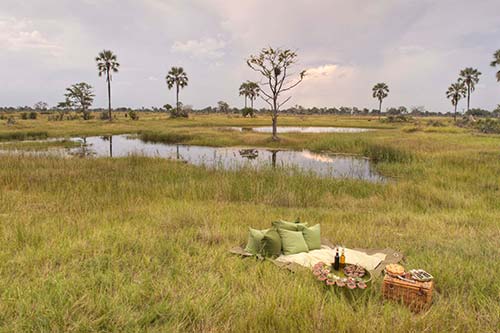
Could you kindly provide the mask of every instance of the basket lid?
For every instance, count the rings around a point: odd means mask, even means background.
[[[424,282],[416,281],[413,283],[396,278],[386,274],[384,277],[384,282],[387,282],[396,285],[418,290],[423,289],[428,289],[428,290],[432,289],[433,283],[433,281]]]

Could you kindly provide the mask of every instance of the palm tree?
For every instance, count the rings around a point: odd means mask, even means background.
[[[458,82],[450,85],[450,86],[446,92],[446,97],[451,100],[452,104],[454,107],[454,121],[456,121],[457,105],[459,101],[461,98],[465,98],[467,94],[467,90],[463,82]]]
[[[245,100],[245,110],[247,107],[247,99],[249,95],[249,91],[248,86],[249,81],[242,83],[239,88],[239,94],[240,96],[244,96]]]
[[[475,86],[479,81],[479,77],[482,73],[477,70],[470,67],[469,67],[460,71],[459,76],[459,82],[463,82],[466,86],[467,90],[467,111],[469,111],[470,107],[470,97],[471,93],[475,90]]]
[[[187,74],[182,67],[172,67],[168,73],[166,77],[166,84],[167,82],[168,89],[172,89],[175,84],[176,88],[176,104],[177,114],[179,114],[180,110],[179,111],[180,106],[179,101],[179,94],[180,88],[185,88],[188,84],[188,79]]]
[[[106,80],[108,87],[108,113],[109,121],[112,121],[111,100],[111,87],[110,83],[112,78],[111,72],[117,73],[120,65],[117,61],[116,55],[112,51],[106,50],[102,50],[95,59],[97,63],[97,65],[99,76],[106,75]]]
[[[254,100],[258,97],[260,92],[260,88],[258,84],[255,82],[248,81],[248,96],[250,100],[252,111],[254,107]]]
[[[239,95],[245,97],[245,108],[247,108],[247,98],[249,98],[251,102],[251,107],[253,110],[253,101],[259,96],[260,88],[258,84],[254,82],[248,81],[241,84],[239,90]]]
[[[377,98],[379,101],[379,117],[380,119],[382,101],[384,98],[388,96],[389,90],[389,89],[386,83],[377,83],[372,89],[373,95],[372,93],[373,98]]]
[[[494,58],[490,65],[493,67],[500,66],[500,49],[496,51],[493,56]],[[500,69],[496,74],[497,81],[500,82]]]

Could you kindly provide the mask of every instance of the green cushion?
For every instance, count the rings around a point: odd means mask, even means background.
[[[282,245],[281,238],[276,229],[273,228],[264,233],[264,236],[262,242],[262,254],[267,257],[275,257],[280,255],[281,253]]]
[[[301,231],[292,231],[284,229],[278,229],[278,232],[281,238],[282,243],[283,253],[286,255],[294,254],[304,252],[308,252],[308,248],[307,244],[304,239],[304,237]]]
[[[320,249],[321,247],[320,225],[321,224],[317,224],[313,226],[308,228],[307,227],[302,230],[302,232],[304,239],[308,246],[309,250]]]
[[[308,226],[308,224],[306,223],[292,222],[288,222],[283,220],[273,221],[272,224],[273,226],[278,229],[283,229],[291,231],[301,231],[303,228]]]
[[[261,252],[262,246],[262,241],[264,237],[264,233],[266,233],[269,229],[262,230],[258,230],[251,228],[249,228],[249,233],[247,245],[245,249],[245,251],[253,254],[257,254]]]

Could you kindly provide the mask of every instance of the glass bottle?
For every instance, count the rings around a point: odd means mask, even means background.
[[[338,248],[336,249],[336,253],[334,261],[334,270],[337,270],[338,272],[340,265],[340,260]]]
[[[344,269],[345,265],[345,252],[343,248],[342,251],[340,258],[340,269]]]

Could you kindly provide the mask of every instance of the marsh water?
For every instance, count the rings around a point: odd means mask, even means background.
[[[373,131],[373,129],[358,128],[340,127],[305,127],[283,126],[277,126],[277,133],[359,133],[364,132]],[[231,127],[231,129],[238,131],[251,131],[263,133],[272,133],[272,126],[265,126],[263,127]]]
[[[315,153],[307,150],[296,151],[288,150],[273,150],[262,148],[226,148],[145,142],[136,137],[128,135],[117,135],[104,137],[100,136],[81,138],[74,138],[70,139],[81,143],[80,147],[68,149],[70,154],[80,156],[111,157],[121,157],[134,155],[175,159],[195,165],[213,168],[232,169],[248,166],[257,168],[265,166],[279,168],[293,168],[325,177],[360,179],[375,182],[385,181],[383,177],[374,172],[368,159],[358,157]]]

